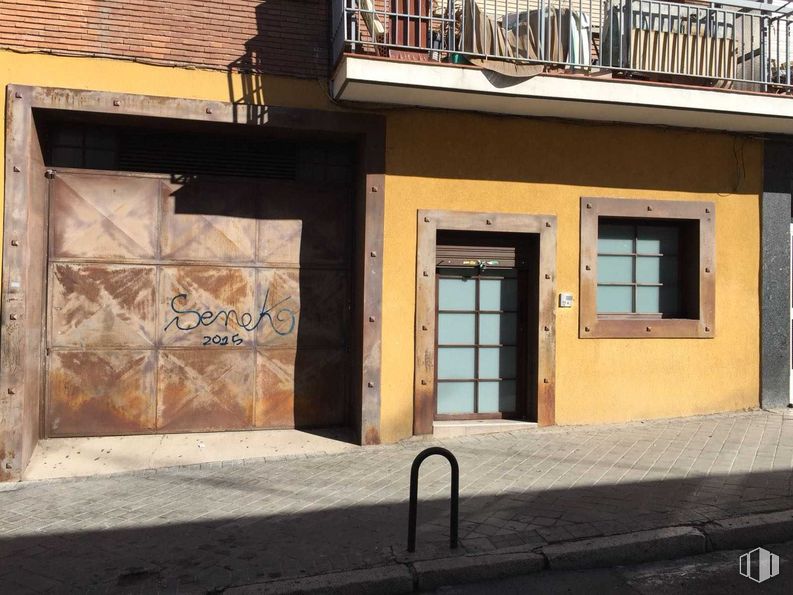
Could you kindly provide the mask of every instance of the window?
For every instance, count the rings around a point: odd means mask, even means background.
[[[672,201],[654,201],[583,198],[581,208],[581,249],[580,336],[584,338],[633,337],[714,337],[714,207],[712,203]]]
[[[680,252],[681,230],[676,223],[652,223],[641,221],[600,218],[598,225],[597,286],[597,314],[646,314],[664,317],[682,317],[681,274],[679,258]],[[691,262],[684,254],[684,264]]]
[[[91,127],[69,124],[54,127],[50,136],[50,157],[47,164],[57,167],[68,167],[98,169],[116,169],[118,160],[118,143],[115,134],[107,128],[101,127]]]

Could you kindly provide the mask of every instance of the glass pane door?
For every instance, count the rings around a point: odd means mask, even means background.
[[[517,412],[518,376],[518,283],[516,270],[487,270],[483,271],[439,268],[437,293],[438,305],[437,336],[437,416],[488,416],[513,415]]]

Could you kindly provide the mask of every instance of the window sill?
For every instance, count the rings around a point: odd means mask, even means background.
[[[581,324],[579,338],[715,338],[714,326],[707,326],[699,319],[676,319],[651,317],[643,318],[630,317],[632,318],[598,318],[588,323]]]

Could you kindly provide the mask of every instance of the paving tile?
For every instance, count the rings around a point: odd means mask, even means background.
[[[426,446],[443,445],[455,452],[461,467],[460,554],[607,535],[793,508],[793,415],[758,411],[675,420],[580,428],[556,428],[423,442],[314,458],[260,461],[133,475],[25,485],[16,490],[0,492],[0,556],[3,568],[32,569],[36,572],[0,574],[0,579],[28,591],[109,591],[122,585],[127,592],[183,592],[278,578],[383,565],[406,553],[408,474],[413,457]],[[414,558],[448,556],[448,470],[443,461],[430,459],[422,468],[417,551]]]

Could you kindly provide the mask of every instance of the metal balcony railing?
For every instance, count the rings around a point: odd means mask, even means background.
[[[620,77],[702,86],[774,93],[790,93],[793,47],[793,0],[778,0],[766,4],[749,0],[731,0],[727,3],[675,3],[656,0],[333,0],[332,48],[337,59],[346,53],[386,57],[397,60],[470,64],[511,76],[524,77],[548,71]]]

